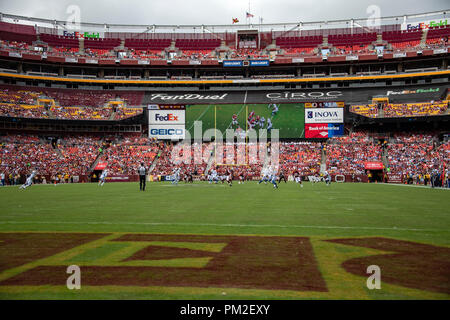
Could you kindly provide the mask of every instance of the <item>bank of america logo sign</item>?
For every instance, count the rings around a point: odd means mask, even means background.
[[[310,119],[313,118],[313,112],[312,111],[308,111],[307,113],[307,117]]]

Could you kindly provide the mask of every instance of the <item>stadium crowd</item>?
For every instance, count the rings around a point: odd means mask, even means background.
[[[325,147],[326,156],[327,162],[326,162],[329,172],[333,174],[346,175],[363,175],[366,173],[365,168],[365,162],[370,161],[381,161],[381,148],[379,144],[375,142],[364,132],[356,132],[347,136],[330,139],[328,144]]]
[[[107,136],[85,135],[44,136],[12,134],[0,136],[0,172],[5,174],[7,183],[19,182],[35,168],[38,172],[38,181],[55,182],[68,182],[77,177],[84,176],[88,177],[92,174],[96,163],[105,162],[110,175],[136,175],[138,166],[142,161],[152,171],[148,173],[154,177],[172,175],[176,168],[180,168],[182,178],[191,175],[205,181],[209,169],[216,168],[220,176],[228,170],[232,170],[235,179],[241,175],[250,180],[259,178],[266,157],[270,156],[273,146],[267,145],[257,159],[257,145],[247,145],[247,150],[237,145],[224,145],[223,149],[216,152],[222,152],[223,158],[217,158],[214,143],[204,143],[185,150],[177,145],[134,134],[111,135]],[[354,132],[343,137],[329,139],[326,144],[305,141],[289,142],[280,142],[279,147],[280,171],[287,177],[297,171],[303,176],[315,175],[319,173],[321,164],[325,158],[328,172],[333,175],[366,175],[365,162],[370,161],[382,161],[384,151],[387,159],[386,168],[389,173],[403,176],[406,183],[414,183],[429,184],[433,177],[447,168],[450,163],[450,142],[441,143],[434,133],[398,133],[387,139],[384,147],[366,132]],[[227,153],[234,151],[233,160],[237,161],[237,150],[244,151],[244,164],[235,166],[225,166]],[[203,161],[199,164],[192,162],[199,147],[203,151]],[[191,161],[183,164],[184,156],[190,157]],[[176,157],[179,161],[173,162]]]
[[[401,174],[406,175],[408,180],[412,178],[414,182],[420,181],[424,185],[424,180],[427,176],[430,182],[430,175],[433,170],[442,170],[442,163],[449,163],[450,157],[449,148],[450,144],[449,142],[439,145],[433,135],[429,134],[418,134],[412,135],[400,134],[396,134],[391,140],[387,147],[388,159],[390,171],[394,174]]]
[[[380,117],[387,117],[385,118],[398,117],[424,116],[445,114],[449,108],[449,101],[443,100],[445,101],[437,101],[418,103],[410,103],[396,104],[392,103],[376,105],[377,104],[357,105],[350,106],[350,111],[364,116],[373,118]]]

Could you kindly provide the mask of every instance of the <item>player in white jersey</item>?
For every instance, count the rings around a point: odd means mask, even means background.
[[[271,118],[268,118],[267,121],[267,130],[270,134],[270,132],[272,128],[272,123]]]
[[[32,185],[34,177],[36,176],[37,172],[34,170],[33,170],[29,177],[26,180],[25,184],[23,184],[23,185],[18,188],[20,189],[25,189]]]
[[[216,183],[217,183],[219,179],[218,176],[217,171],[214,169],[213,168],[210,172],[209,179],[208,179],[210,184],[214,181]]]
[[[257,183],[259,184],[263,182],[264,182],[266,185],[268,180],[269,182],[269,171],[268,173],[269,169],[266,167],[261,170],[261,178],[259,182]]]
[[[273,104],[272,115],[271,113],[272,117],[276,115],[278,113],[279,109],[278,105],[277,104]]]
[[[174,184],[178,185],[178,183],[180,179],[180,174],[181,168],[177,168],[177,170],[176,168],[172,175],[172,184]]]
[[[326,171],[324,171],[323,175],[327,186],[331,184],[331,175]]]
[[[106,178],[108,174],[108,169],[104,169],[101,175],[100,176],[98,185],[101,186],[103,186],[106,181]]]
[[[268,173],[269,177],[269,181],[273,184],[274,188],[278,189],[277,181],[276,183],[277,177],[276,172],[277,170],[275,168],[269,167]]]

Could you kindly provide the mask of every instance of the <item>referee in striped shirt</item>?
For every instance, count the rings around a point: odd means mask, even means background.
[[[139,178],[140,184],[140,191],[145,191],[146,183],[146,176],[147,170],[142,162],[138,169]]]

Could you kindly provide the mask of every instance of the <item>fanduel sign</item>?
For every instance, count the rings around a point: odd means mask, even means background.
[[[179,100],[183,101],[184,100],[188,101],[191,100],[211,100],[209,101],[223,100],[227,97],[228,93],[226,93],[219,95],[211,95],[191,94],[173,95],[162,93],[158,93],[156,94],[151,94],[150,100],[160,100],[164,101]]]
[[[343,123],[344,119],[344,112],[343,108],[318,108],[316,109],[305,109],[305,123]]]

